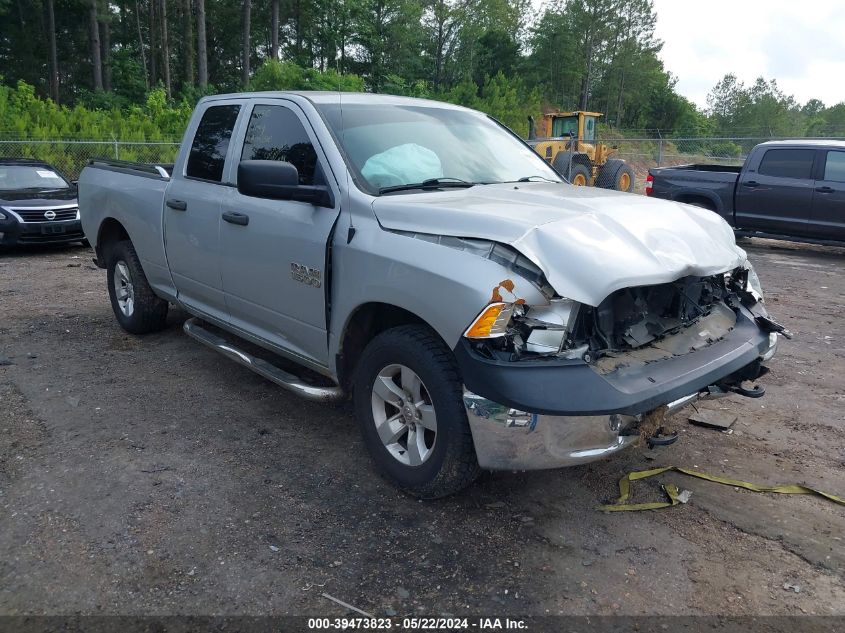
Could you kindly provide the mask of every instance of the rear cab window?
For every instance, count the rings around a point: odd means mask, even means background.
[[[825,181],[840,182],[845,182],[845,151],[827,151],[823,178]]]
[[[785,178],[811,180],[814,160],[816,149],[803,149],[779,148],[777,149],[768,149],[762,159],[758,171],[759,175]]]
[[[240,108],[236,103],[227,105],[211,106],[205,111],[199,124],[192,143],[186,166],[186,177],[218,183],[222,181],[226,156]]]

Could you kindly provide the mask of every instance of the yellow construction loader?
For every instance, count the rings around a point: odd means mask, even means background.
[[[621,159],[613,157],[618,150],[596,141],[596,129],[601,113],[581,111],[567,112],[558,112],[543,114],[538,132],[533,117],[529,117],[529,134],[528,143],[563,176],[574,185],[585,186],[589,185],[622,191],[632,192],[634,188],[634,173],[632,168]]]

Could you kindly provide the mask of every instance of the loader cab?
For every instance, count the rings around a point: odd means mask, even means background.
[[[557,117],[552,120],[552,128],[551,137],[564,137],[573,136],[578,137],[579,133],[578,116],[567,116],[565,117]]]
[[[552,137],[557,138],[573,136],[580,142],[592,143],[596,141],[597,124],[600,113],[576,111],[565,113],[560,112],[547,114],[546,135]]]

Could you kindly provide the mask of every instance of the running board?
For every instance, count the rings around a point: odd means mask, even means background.
[[[323,402],[341,400],[344,396],[343,390],[339,386],[329,387],[324,387],[307,384],[300,378],[279,368],[264,360],[240,350],[223,338],[202,327],[200,319],[190,318],[183,325],[184,332],[191,337],[255,372],[263,377],[284,388],[306,399]]]

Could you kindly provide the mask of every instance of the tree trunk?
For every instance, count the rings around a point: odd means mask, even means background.
[[[91,0],[89,11],[89,27],[93,76],[93,87],[95,91],[103,91],[103,81],[101,51],[100,37],[99,32],[98,19],[97,0]]]
[[[112,75],[110,62],[111,40],[110,22],[101,22],[100,24],[102,35],[102,46],[103,84],[104,90],[109,93],[112,89]]]
[[[300,0],[294,0],[295,37],[295,63],[303,66],[302,53],[302,45],[303,41],[302,28],[302,9]]]
[[[50,95],[55,104],[59,104],[59,78],[56,37],[54,4],[54,0],[47,0],[48,33],[50,68]]]
[[[586,70],[582,78],[579,106],[579,110],[587,110],[593,63],[593,36],[591,32],[588,36],[586,51]]]
[[[145,85],[148,90],[150,86],[150,79],[147,66],[145,48],[141,27],[140,4],[140,0],[135,0],[136,19],[139,49],[144,73]]]
[[[194,86],[194,66],[193,21],[191,0],[184,0],[183,11],[184,11],[183,22],[184,35],[183,42],[184,68],[184,86]]]
[[[161,37],[162,65],[166,94],[168,99],[172,98],[172,93],[169,43],[168,36],[167,13],[167,0],[160,0],[160,15]]]
[[[149,36],[150,40],[149,44],[150,56],[150,84],[153,88],[157,87],[158,81],[158,66],[157,62],[158,54],[158,34],[157,19],[156,15],[158,11],[158,0],[148,0],[149,8]]]
[[[271,11],[271,57],[274,61],[279,59],[279,0],[272,0]]]
[[[618,96],[616,124],[618,128],[622,128],[622,122],[624,99],[625,72],[624,68],[621,71]]]
[[[242,85],[245,89],[248,86],[250,78],[250,41],[251,19],[251,0],[243,0],[243,49],[242,72]]]
[[[196,0],[197,16],[197,42],[198,64],[198,83],[201,88],[206,88],[208,83],[207,52],[206,26],[205,7],[205,0]]]

